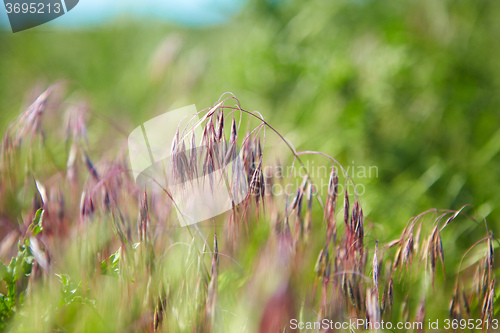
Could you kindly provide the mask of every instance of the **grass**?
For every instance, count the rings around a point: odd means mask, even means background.
[[[362,317],[372,324],[402,321],[427,324],[429,320],[455,320],[458,326],[472,318],[480,331],[496,332],[498,300],[495,294],[497,268],[494,251],[498,244],[486,222],[469,205],[457,210],[431,209],[409,219],[406,224],[399,222],[383,226],[367,219],[353,180],[336,159],[323,152],[298,150],[280,134],[279,128],[264,121],[266,112],[250,112],[231,94],[224,95],[214,105],[199,112],[200,123],[179,124],[171,149],[169,184],[179,182],[193,187],[203,175],[202,188],[211,189],[224,182],[229,190],[231,205],[227,212],[202,222],[182,227],[173,198],[178,198],[157,178],[147,188],[138,186],[133,178],[126,151],[122,145],[104,147],[100,158],[89,150],[89,142],[110,142],[89,136],[87,129],[88,106],[69,101],[63,84],[50,87],[8,127],[2,141],[0,168],[0,209],[2,213],[0,257],[11,259],[0,265],[0,328],[7,332],[274,332],[293,331],[289,321],[316,322],[324,319],[340,322]],[[311,175],[313,166],[300,174],[296,172],[309,158],[322,158],[328,168],[326,192],[316,185],[321,177]],[[381,239],[383,227],[400,236],[389,242]],[[235,171],[227,162],[237,160],[241,157],[241,172]],[[292,190],[278,195],[271,190],[278,185]],[[271,172],[280,166],[290,166],[287,172]],[[202,129],[202,137],[193,136],[196,128]],[[199,140],[204,149],[192,146]],[[243,192],[242,201],[235,199]],[[57,128],[67,128],[63,134]]]
[[[345,165],[377,165],[380,175],[372,179],[354,179],[368,189],[363,197],[364,209],[372,220],[382,224],[386,221],[406,221],[407,217],[431,207],[448,207],[457,209],[469,203],[490,221],[490,227],[498,234],[500,192],[492,185],[500,182],[497,166],[500,162],[498,95],[500,73],[498,63],[500,26],[498,22],[500,3],[493,1],[445,1],[437,5],[430,0],[387,3],[376,1],[339,1],[334,3],[286,1],[273,6],[266,0],[250,1],[243,12],[226,25],[200,29],[178,27],[159,22],[132,22],[124,18],[101,26],[78,30],[55,29],[46,26],[16,34],[0,30],[0,91],[0,132],[51,83],[66,79],[74,93],[72,100],[86,100],[91,112],[105,115],[126,130],[167,109],[191,104],[210,105],[223,91],[233,91],[244,104],[254,109],[265,111],[266,120],[279,125],[280,133],[293,139],[298,148],[329,152]],[[89,121],[91,148],[98,150],[97,138],[113,145],[117,135],[105,135],[109,125],[91,117]],[[386,227],[387,241],[398,236]]]

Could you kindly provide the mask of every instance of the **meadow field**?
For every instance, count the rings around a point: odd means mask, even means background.
[[[499,269],[495,256],[500,228],[500,111],[500,42],[500,4],[494,1],[307,1],[257,1],[246,2],[239,13],[228,14],[227,22],[205,25],[180,25],[153,18],[116,17],[103,23],[80,27],[42,26],[14,34],[5,28],[0,33],[0,332],[455,332],[500,332],[496,275]],[[130,134],[157,122],[156,130],[168,141],[147,142],[150,158],[157,144],[166,164],[144,182],[137,181],[137,155],[132,153]],[[202,215],[215,207],[193,195],[192,188],[213,193],[223,188],[226,195],[217,214]],[[158,123],[163,114],[193,104],[196,110],[177,123]],[[360,326],[342,325],[359,320]]]

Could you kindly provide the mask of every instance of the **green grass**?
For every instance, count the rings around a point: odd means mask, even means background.
[[[0,129],[3,134],[9,125],[42,91],[55,82],[66,81],[65,105],[53,107],[43,125],[48,134],[46,146],[35,145],[37,178],[46,180],[55,173],[64,174],[70,147],[59,141],[64,137],[61,119],[67,105],[88,105],[89,154],[93,160],[111,159],[124,143],[129,132],[143,122],[170,109],[195,103],[199,108],[210,105],[225,91],[233,91],[245,107],[258,111],[300,150],[318,150],[333,156],[345,166],[377,166],[378,177],[354,177],[355,183],[365,185],[366,191],[360,196],[370,236],[368,243],[372,252],[377,238],[383,244],[399,238],[409,218],[433,207],[456,210],[467,204],[473,206],[466,211],[480,220],[485,217],[491,230],[498,234],[500,226],[499,193],[500,134],[498,127],[500,115],[497,111],[500,70],[498,63],[500,27],[498,19],[500,5],[493,1],[445,1],[438,4],[432,1],[385,3],[374,1],[309,2],[307,6],[293,0],[276,6],[262,0],[251,3],[240,16],[223,26],[200,29],[178,27],[156,22],[130,22],[123,19],[86,30],[66,31],[43,27],[15,34],[5,31],[0,32]],[[66,244],[70,249],[55,274],[68,274],[75,285],[82,281],[79,298],[99,301],[97,313],[86,303],[71,302],[57,324],[69,331],[88,330],[105,316],[117,318],[113,309],[105,310],[107,304],[115,303],[122,291],[111,277],[96,275],[94,262],[84,269],[74,262],[82,254],[77,244]],[[1,183],[0,216],[9,228],[21,229],[29,223],[34,189],[31,173],[20,166],[10,187]],[[458,219],[451,232],[447,227],[442,235],[445,251],[453,258],[445,262],[453,273],[456,263],[474,241],[485,237],[481,227],[467,220]],[[249,230],[237,259],[250,272],[270,234],[262,222],[259,230]],[[57,310],[62,282],[52,274],[47,282],[51,288],[39,288],[32,309],[35,318],[43,318],[40,308],[46,298]],[[165,59],[158,50],[165,38],[172,49],[179,37],[182,45],[169,62],[162,65],[152,59]],[[230,290],[243,279],[237,268],[219,277],[219,287]],[[113,325],[126,325],[144,310],[135,297],[146,287],[141,285],[131,296],[131,306],[122,312],[138,314]],[[441,301],[436,301],[434,310],[444,317],[453,287],[448,276]],[[93,251],[98,252],[115,237],[112,230],[102,231]],[[312,271],[321,245],[316,245],[305,261],[303,270]],[[76,219],[80,197],[78,192],[66,205]],[[323,229],[317,229],[314,239],[323,239]],[[250,306],[239,309],[242,313],[257,311]],[[1,259],[7,264],[14,254],[10,252]],[[317,163],[327,163],[323,158],[310,157]],[[420,301],[418,296],[410,302],[414,308]],[[105,225],[110,223],[109,217],[99,217]],[[116,244],[109,249],[108,257],[117,250]],[[234,300],[222,300],[232,305],[238,303]],[[180,235],[183,241],[190,243],[186,235]],[[87,315],[94,319],[84,324]],[[28,150],[23,145],[20,156]],[[27,176],[29,188],[23,186]]]
[[[127,131],[143,121],[170,108],[189,104],[210,105],[214,97],[230,90],[257,110],[269,110],[266,115],[270,121],[279,120],[282,133],[292,132],[301,148],[321,150],[334,155],[344,164],[375,165],[380,169],[379,178],[367,181],[370,195],[365,199],[371,218],[378,222],[386,220],[405,220],[407,216],[432,207],[458,207],[471,203],[481,214],[496,222],[500,216],[495,204],[500,198],[493,185],[500,181],[496,166],[499,162],[497,95],[499,74],[497,65],[499,25],[495,19],[499,6],[494,2],[445,2],[437,6],[431,1],[384,4],[377,2],[356,3],[346,1],[334,4],[311,3],[307,8],[293,2],[275,8],[262,4],[249,6],[240,17],[224,26],[204,29],[185,29],[162,24],[119,21],[82,31],[61,31],[43,27],[13,35],[8,32],[1,33],[0,107],[3,115],[0,125],[2,129],[27,102],[23,98],[30,89],[40,90],[59,80],[68,80],[79,99],[88,99],[93,112],[111,117]],[[162,40],[174,32],[182,37],[183,43],[177,55],[158,78],[152,79],[151,58]],[[101,132],[108,126],[93,118],[90,122]]]
[[[229,94],[216,107],[202,109],[200,125],[192,122],[185,134],[176,135],[169,160],[172,165],[172,183],[206,173],[227,160],[236,145],[241,145],[242,174],[227,169],[202,185],[211,187],[223,181],[231,186],[231,198],[236,198],[239,187],[248,188],[248,192],[225,213],[197,224],[181,227],[184,218],[175,213],[181,202],[195,200],[191,194],[182,199],[159,181],[143,187],[132,178],[127,157],[119,147],[109,146],[106,155],[96,160],[88,147],[85,120],[78,116],[85,107],[73,108],[65,139],[54,129],[62,127],[56,116],[66,104],[63,85],[51,87],[8,127],[4,137],[0,157],[2,212],[16,207],[22,211],[17,220],[6,215],[1,249],[4,257],[12,257],[10,264],[1,266],[0,303],[1,329],[11,332],[37,331],[90,332],[152,332],[217,332],[228,331],[269,332],[289,330],[291,318],[306,322],[327,320],[342,322],[352,318],[366,318],[372,322],[423,322],[427,319],[480,319],[495,327],[498,323],[496,314],[494,249],[497,243],[486,222],[470,216],[470,206],[457,210],[430,210],[410,219],[406,226],[393,225],[391,232],[401,235],[391,242],[385,241],[384,225],[365,220],[362,199],[353,189],[353,179],[334,158],[320,152],[294,150],[274,127],[262,119],[260,114],[241,109],[237,100]],[[198,163],[193,162],[193,152],[182,147],[191,147],[191,133],[198,125],[204,130],[199,143],[208,148],[196,153]],[[314,174],[323,164],[329,172],[327,188],[317,187],[322,178]],[[266,171],[276,160],[276,152],[285,166],[281,175]],[[308,155],[323,157],[325,162],[297,171],[302,165],[309,165]],[[289,190],[284,195],[272,190],[278,185]],[[187,180],[185,189],[191,189],[198,180]],[[62,167],[56,156],[69,162]],[[273,135],[279,142],[270,146]],[[201,208],[207,203],[195,202]]]

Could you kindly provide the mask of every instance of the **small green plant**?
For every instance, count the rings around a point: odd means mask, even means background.
[[[37,262],[32,251],[34,245],[31,237],[37,236],[43,229],[43,209],[38,209],[32,222],[27,230],[27,234],[23,239],[19,241],[18,248],[18,252],[17,256],[12,258],[8,266],[6,266],[0,261],[0,282],[3,282],[6,289],[6,294],[0,292],[0,329],[5,329],[8,322],[21,307],[24,300],[24,293],[27,287],[29,278],[32,273],[33,264]]]

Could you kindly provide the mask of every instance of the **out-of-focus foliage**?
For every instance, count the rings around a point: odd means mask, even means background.
[[[497,109],[500,102],[500,67],[498,63],[500,52],[500,4],[496,1],[288,1],[274,2],[261,0],[249,3],[244,11],[225,25],[217,27],[190,29],[156,23],[118,21],[85,30],[65,31],[42,27],[12,35],[7,30],[0,33],[0,126],[2,132],[18,111],[30,103],[35,95],[24,94],[34,87],[39,90],[58,80],[68,80],[75,93],[75,100],[88,100],[92,113],[103,114],[127,131],[143,121],[172,107],[190,104],[209,105],[226,90],[235,93],[243,104],[258,110],[302,149],[321,150],[334,156],[345,165],[376,165],[379,170],[377,179],[356,179],[366,185],[366,192],[362,197],[368,218],[384,226],[383,238],[399,233],[399,228],[392,233],[391,226],[401,226],[412,215],[431,207],[456,209],[469,202],[498,230],[500,193],[496,185],[500,183],[500,113]],[[91,119],[91,131],[109,132],[109,124],[96,117]],[[90,142],[91,149],[102,150],[106,147]]]
[[[366,187],[360,198],[366,218],[367,247],[374,249],[374,239],[380,240],[380,257],[393,259],[394,253],[381,247],[389,241],[399,238],[409,218],[429,208],[457,209],[470,203],[495,231],[500,231],[500,192],[496,189],[500,181],[500,112],[496,109],[500,103],[500,42],[500,1],[368,1],[272,1],[250,1],[243,12],[223,26],[199,28],[182,28],[158,22],[139,22],[122,19],[89,29],[64,31],[44,26],[12,35],[9,31],[0,31],[0,133],[4,133],[9,123],[52,83],[65,80],[70,98],[61,98],[64,104],[46,108],[61,111],[74,105],[89,105],[88,155],[101,162],[126,143],[128,133],[138,125],[166,110],[195,103],[200,109],[213,104],[225,90],[233,92],[244,106],[257,110],[300,150],[318,150],[333,156],[345,166],[376,166],[379,172],[369,178],[353,174],[354,181]],[[159,230],[154,249],[146,244],[125,242],[124,231],[117,232],[121,214],[96,218],[84,233],[54,239],[49,249],[55,253],[49,274],[38,271],[46,280],[33,283],[45,287],[32,289],[29,306],[21,307],[26,281],[31,278],[33,258],[37,253],[29,246],[46,233],[65,234],[64,224],[74,225],[82,213],[68,208],[80,206],[80,191],[65,204],[71,219],[53,230],[35,222],[29,239],[13,230],[12,237],[22,239],[19,253],[4,252],[14,257],[13,265],[0,265],[1,321],[14,317],[28,329],[44,326],[69,331],[121,331],[125,326],[134,332],[156,320],[165,300],[169,299],[170,318],[194,318],[202,303],[194,291],[206,278],[202,256],[193,255],[195,246],[183,229]],[[266,254],[262,249],[271,231],[270,224],[262,223],[239,239],[235,254],[239,267],[228,257],[221,256],[222,266],[218,279],[219,305],[235,313],[225,312],[237,332],[243,326],[252,331],[255,325],[233,315],[254,311],[250,318],[257,318],[266,299],[276,290],[266,275],[284,275],[272,260],[254,268]],[[459,218],[442,233],[448,273],[455,274],[462,255],[485,230]],[[25,227],[19,218],[26,215],[32,200],[29,186],[1,186],[0,222]],[[64,138],[64,127],[45,144],[37,142],[34,151],[51,163],[37,163],[37,169],[64,176],[70,148],[53,138]],[[324,238],[323,229],[314,228],[311,254],[300,267],[296,289],[299,294],[313,281],[314,261]],[[446,315],[452,286],[438,289],[427,309],[441,317]],[[249,303],[236,298],[247,282],[246,273],[262,272],[262,286],[253,287]],[[405,288],[413,287],[412,314],[420,301],[419,291],[431,293],[429,286],[404,282],[395,292],[401,299]],[[32,175],[10,166],[20,174],[11,175],[13,184],[33,183]],[[464,267],[484,255],[478,247],[466,259]],[[190,327],[192,323],[169,321],[163,327]],[[41,128],[57,131],[56,121]],[[21,264],[22,272],[17,280],[12,273]],[[134,201],[130,199],[124,209],[133,211]],[[65,121],[47,111],[50,120]],[[438,266],[437,283],[444,281]],[[441,244],[441,239],[433,238],[432,244]],[[90,205],[84,196],[81,206]],[[86,168],[77,176],[84,178]],[[33,314],[27,322],[24,314]],[[283,291],[282,300],[290,296]]]

